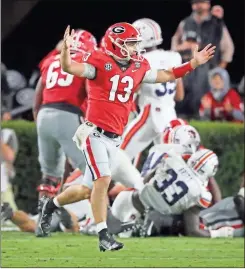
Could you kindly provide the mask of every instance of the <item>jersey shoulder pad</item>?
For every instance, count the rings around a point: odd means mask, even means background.
[[[82,54],[82,62],[90,64],[98,68],[104,61],[103,62],[105,54],[102,52],[98,50],[93,50],[91,51],[87,51]]]
[[[148,60],[147,60],[144,56],[143,61],[140,62],[136,61],[135,62],[136,66],[137,64],[137,63],[141,65],[146,71],[150,70],[151,66],[150,68],[150,64]]]
[[[182,57],[181,57],[180,53],[173,51],[168,51],[169,58],[170,62],[173,66],[176,66],[181,65],[182,61]]]
[[[212,199],[212,195],[209,191],[205,190],[203,190],[200,196],[200,198],[198,202],[198,205],[203,208],[207,208],[211,205]]]

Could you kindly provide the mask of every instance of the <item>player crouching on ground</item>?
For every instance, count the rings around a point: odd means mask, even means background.
[[[171,121],[170,121],[168,125],[165,129],[163,135],[163,144],[183,143],[185,143],[183,135],[181,133],[181,128],[175,129],[179,126],[184,126],[189,124],[186,120],[179,118],[176,119]],[[222,197],[221,191],[217,182],[214,177],[209,178],[207,189],[211,192],[212,196],[212,204],[214,204],[220,201],[221,201]],[[158,148],[160,151],[162,148],[162,152],[163,154],[165,149],[164,146],[157,146],[156,144],[155,148]],[[187,161],[191,154],[185,154],[184,153],[183,158]],[[198,149],[204,149],[205,147],[199,143],[197,150]],[[154,152],[154,145],[150,151],[150,152]],[[189,134],[195,134],[193,132],[189,132]]]
[[[191,208],[182,215],[163,215],[153,210],[147,213],[143,224],[139,229],[137,233],[144,237],[149,236],[174,235],[180,235],[178,234],[200,237],[243,237],[244,235],[245,212],[244,207],[245,202],[244,195],[244,178],[240,191],[233,197],[228,197],[220,201],[214,205],[206,209],[202,210],[198,208]]]
[[[118,196],[113,205],[112,210],[113,215],[121,221],[124,222],[133,217],[138,218],[148,210],[152,209],[164,215],[179,215],[183,213],[184,217],[187,213],[189,219],[190,212],[195,211],[199,213],[201,209],[209,207],[212,199],[211,193],[207,191],[206,187],[208,183],[208,178],[216,174],[218,165],[218,159],[215,153],[207,149],[202,149],[192,154],[187,163],[182,159],[181,155],[177,154],[172,150],[165,153],[161,162],[156,168],[154,173],[149,178],[143,189],[138,192],[134,191],[130,192],[121,192]],[[224,227],[218,230],[203,230],[199,229],[197,233],[193,234],[187,230],[187,235],[209,237],[227,237],[233,235],[233,228],[229,227]]]

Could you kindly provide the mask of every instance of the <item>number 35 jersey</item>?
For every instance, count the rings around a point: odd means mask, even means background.
[[[141,107],[150,104],[155,104],[159,106],[171,108],[175,108],[175,103],[174,98],[176,90],[176,81],[173,81],[165,83],[149,84],[145,83],[141,85],[140,89],[139,104]],[[180,54],[176,52],[171,51],[167,51],[159,49],[145,53],[144,56],[148,61],[152,69],[159,69],[157,70],[163,69],[167,70],[173,67],[181,65],[182,61]]]
[[[152,208],[157,211],[163,214],[180,214],[184,211],[193,206],[198,205],[202,207],[207,208],[211,204],[212,196],[206,189],[198,178],[196,174],[189,168],[182,158],[176,155],[166,157],[164,163],[158,167],[154,176],[143,188],[140,192],[140,199],[145,207]]]
[[[117,62],[111,57],[104,53],[98,50],[87,54],[86,58],[84,58],[84,62],[95,68],[95,75],[93,79],[89,79],[87,84],[88,102],[87,115],[86,113],[87,120],[91,122],[105,130],[121,135],[128,121],[128,117],[132,106],[134,93],[138,90],[140,84],[144,81],[151,83],[156,82],[157,71],[151,70],[148,61],[144,59],[143,61],[130,61],[127,66],[121,64]]]

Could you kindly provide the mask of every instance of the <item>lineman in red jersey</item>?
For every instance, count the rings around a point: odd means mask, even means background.
[[[64,37],[64,42],[61,55],[61,63],[63,70],[71,74],[88,78],[88,107],[86,115],[86,122],[79,127],[73,138],[79,148],[84,152],[87,163],[87,167],[85,172],[84,181],[93,183],[93,188],[91,196],[91,203],[95,221],[99,235],[99,246],[101,251],[110,250],[118,250],[122,248],[124,244],[118,242],[108,233],[106,222],[107,196],[107,190],[111,180],[111,172],[110,168],[116,158],[116,153],[121,142],[121,138],[124,128],[127,123],[133,99],[133,95],[141,83],[161,83],[175,79],[183,76],[198,66],[207,62],[213,55],[215,51],[215,47],[210,44],[201,51],[195,50],[194,57],[191,61],[179,67],[173,68],[169,70],[151,70],[148,62],[142,57],[139,49],[139,45],[141,38],[139,31],[130,24],[126,23],[118,23],[110,26],[105,35],[105,53],[98,50],[84,55],[82,64],[72,61],[70,54],[70,42],[73,32],[70,37],[70,29],[68,25]],[[64,203],[70,203],[77,199],[83,199],[83,193],[79,195],[73,188],[72,193],[68,188],[63,194],[63,203],[61,204],[57,197],[53,199],[46,199],[40,224],[40,226],[44,233],[49,233],[50,223],[53,209],[60,206]]]
[[[57,44],[55,48],[48,53],[40,62],[38,66],[39,66],[40,69],[42,65],[46,59],[52,56],[59,54],[61,52],[62,44],[62,40],[60,40]]]
[[[69,159],[74,169],[79,168],[85,172],[86,163],[83,155],[73,142],[72,137],[81,123],[80,118],[82,114],[80,107],[86,95],[85,89],[85,78],[80,78],[64,72],[61,68],[60,63],[60,54],[55,53],[51,53],[49,57],[45,57],[45,60],[41,62],[40,66],[41,76],[37,85],[36,93],[34,101],[34,113],[37,126],[39,157],[39,162],[41,167],[42,175],[41,185],[39,185],[38,190],[42,194],[52,195],[60,180],[63,176],[65,167],[65,156]],[[83,49],[90,49],[96,46],[95,38],[89,32],[82,30],[78,30],[74,36],[73,52],[71,57],[75,60],[81,61]],[[42,236],[42,232],[37,232],[37,236]]]
[[[209,80],[211,88],[211,91],[205,94],[202,99],[199,111],[201,118],[211,120],[221,120],[237,122],[244,122],[243,104],[239,95],[235,90],[231,88],[230,84],[230,80],[228,72],[224,69],[218,67],[210,71],[209,76]]]
[[[178,126],[189,125],[189,124],[186,120],[180,118],[170,121],[169,125],[165,128],[163,136],[163,143],[166,144],[173,142],[171,141],[170,140],[170,134],[174,128]],[[210,177],[212,178],[209,178],[207,189],[211,192],[212,196],[212,204],[214,204],[220,201],[221,201],[222,198],[221,191],[214,177]],[[184,156],[183,154],[183,159],[187,161],[191,156],[190,154],[185,154]],[[206,148],[202,145],[200,145],[197,150],[204,149]]]

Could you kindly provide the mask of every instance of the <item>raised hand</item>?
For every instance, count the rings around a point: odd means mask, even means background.
[[[75,32],[73,28],[70,35],[70,25],[68,25],[65,31],[63,39],[63,45],[65,49],[69,49],[71,47],[72,43],[73,36]]]
[[[215,50],[216,47],[211,44],[208,44],[202,51],[198,52],[198,46],[196,46],[193,52],[194,57],[193,58],[194,61],[193,62],[194,67],[196,67],[200,65],[205,64],[207,62],[214,56]]]

